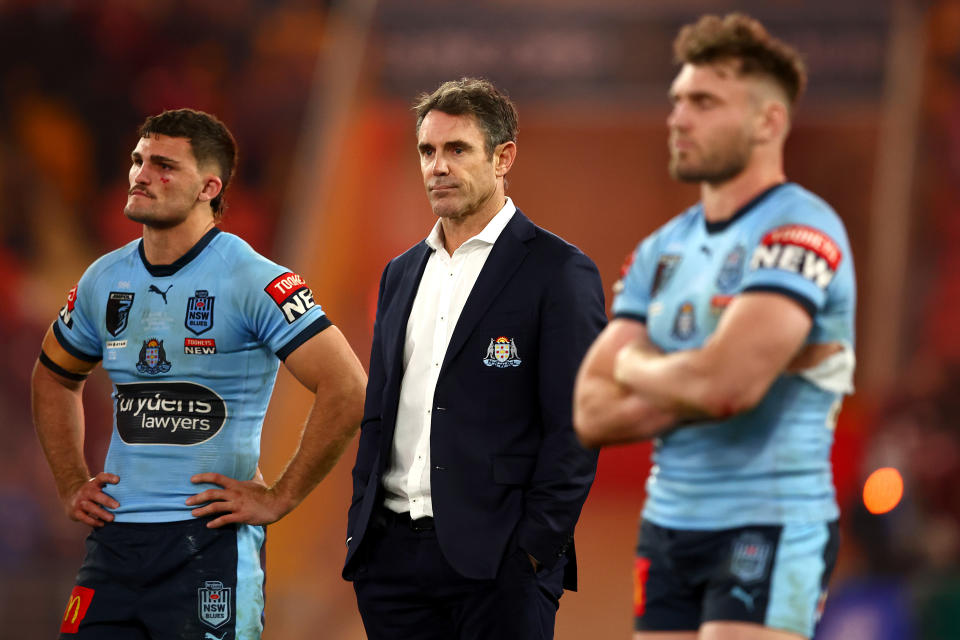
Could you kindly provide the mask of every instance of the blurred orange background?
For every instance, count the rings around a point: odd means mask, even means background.
[[[411,101],[443,80],[468,75],[487,76],[513,96],[520,113],[519,157],[509,177],[508,194],[531,219],[579,246],[596,261],[610,300],[624,258],[641,238],[697,199],[697,189],[672,182],[666,173],[666,90],[674,72],[670,46],[678,27],[705,13],[745,9],[806,55],[811,81],[787,145],[787,174],[831,203],[847,224],[859,272],[857,394],[845,402],[833,453],[844,543],[818,639],[960,638],[960,494],[953,486],[960,470],[960,330],[960,110],[960,1],[740,2],[624,0],[382,1],[237,0],[230,3],[178,0],[81,2],[9,0],[0,5],[0,323],[6,362],[0,392],[5,441],[0,457],[0,639],[53,637],[83,554],[84,528],[65,519],[30,423],[28,382],[43,333],[89,262],[141,233],[122,213],[128,160],[141,120],[164,109],[191,106],[218,114],[240,142],[240,171],[227,193],[228,210],[221,228],[241,235],[262,253],[304,275],[318,300],[367,364],[378,278],[386,261],[426,236],[433,222],[418,172]],[[364,638],[351,586],[340,579],[354,446],[332,474],[296,511],[268,529],[266,638]],[[562,598],[556,638],[629,638],[631,626],[631,565],[650,448],[639,445],[605,450],[576,535],[582,589]],[[310,397],[282,368],[263,432],[263,470],[274,478],[293,449]],[[87,452],[92,469],[102,464],[111,426],[110,382],[100,372],[86,384]],[[862,505],[862,484],[871,470],[893,466],[904,476],[904,499],[888,514],[872,515]]]

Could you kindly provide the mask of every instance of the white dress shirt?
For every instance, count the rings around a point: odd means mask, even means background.
[[[399,513],[409,511],[412,519],[433,516],[430,468],[430,437],[433,400],[442,363],[452,334],[467,299],[496,241],[517,209],[509,197],[504,206],[481,232],[466,241],[450,255],[445,249],[440,219],[425,241],[434,252],[428,259],[407,324],[403,354],[404,368],[390,462],[382,481],[385,489],[385,507]]]

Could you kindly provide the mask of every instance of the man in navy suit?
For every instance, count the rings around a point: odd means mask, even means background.
[[[422,94],[416,106],[418,152],[428,199],[438,219],[427,239],[391,261],[384,270],[380,286],[365,407],[349,515],[345,577],[354,583],[359,608],[369,639],[551,639],[562,588],[576,589],[574,528],[594,477],[597,455],[580,447],[572,427],[572,391],[578,364],[606,322],[601,281],[595,264],[574,246],[533,224],[505,195],[505,177],[516,158],[517,112],[509,99],[486,80],[466,78],[445,83],[431,94]]]

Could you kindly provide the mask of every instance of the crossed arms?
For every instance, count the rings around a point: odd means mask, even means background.
[[[708,419],[723,419],[751,409],[759,403],[777,376],[802,362],[805,366],[829,353],[823,344],[802,348],[813,321],[798,303],[780,293],[748,292],[736,296],[722,316],[716,330],[700,348],[663,353],[653,344],[643,323],[625,318],[614,319],[591,347],[579,371],[574,394],[574,426],[583,445],[593,447],[655,438],[685,423]]]

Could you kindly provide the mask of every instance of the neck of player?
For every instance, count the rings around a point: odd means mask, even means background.
[[[720,183],[701,182],[701,200],[706,220],[710,222],[722,222],[728,220],[744,206],[761,193],[773,186],[786,181],[781,154],[759,154],[755,153],[747,167],[733,178]]]
[[[209,231],[215,226],[215,222],[207,206],[207,211],[195,210],[183,221],[173,227],[158,227],[143,225],[143,243],[144,251],[147,261],[153,265],[168,265],[173,263],[185,254]]]

